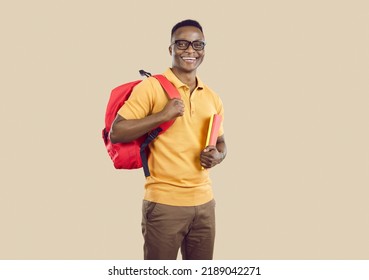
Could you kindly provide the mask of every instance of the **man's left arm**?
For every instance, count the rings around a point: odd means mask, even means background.
[[[224,137],[224,133],[223,135],[218,137],[217,140],[216,146],[208,146],[201,152],[200,159],[201,165],[205,168],[210,168],[222,162],[226,156],[227,151]]]

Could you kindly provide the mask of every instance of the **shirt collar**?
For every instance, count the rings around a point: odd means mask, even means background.
[[[170,67],[164,72],[164,76],[172,83],[173,83],[176,88],[184,87],[188,87],[188,86],[178,79],[178,78],[173,72]],[[198,76],[196,76],[197,82],[197,87],[200,91],[201,90],[204,88],[204,84],[203,83]]]

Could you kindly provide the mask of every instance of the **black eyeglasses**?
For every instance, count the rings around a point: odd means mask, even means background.
[[[189,48],[190,44],[194,50],[199,51],[203,50],[206,44],[204,41],[197,40],[190,42],[192,41],[182,40],[175,40],[171,45],[175,44],[178,49],[181,50],[186,50]]]

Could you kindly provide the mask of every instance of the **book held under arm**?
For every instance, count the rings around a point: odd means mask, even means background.
[[[216,146],[218,136],[220,127],[221,125],[222,119],[221,115],[217,114],[213,114],[210,118],[207,135],[205,146],[205,148],[209,146]],[[205,169],[202,165],[201,169],[203,170]]]
[[[210,118],[208,130],[205,147],[209,146],[216,146],[216,144],[218,136],[221,123],[222,119],[221,115],[217,114],[215,114],[210,117]]]

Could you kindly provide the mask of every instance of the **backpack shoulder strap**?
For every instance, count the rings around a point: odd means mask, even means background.
[[[171,120],[164,123],[163,123],[158,127],[149,133],[147,137],[143,143],[141,144],[140,151],[141,158],[143,167],[144,173],[146,177],[150,176],[150,172],[148,166],[148,162],[146,153],[146,149],[151,142],[160,134],[164,132],[173,124],[175,120]],[[181,99],[181,98],[180,94],[175,86],[163,75],[152,75],[152,77],[156,78],[159,82],[167,94],[170,99],[172,99],[176,98]]]
[[[163,75],[153,75],[152,77],[156,78],[164,89],[168,95],[170,99],[176,98],[181,99],[181,97],[176,87]]]
[[[152,77],[156,78],[158,80],[170,99],[172,99],[176,98],[181,99],[181,98],[180,94],[175,86],[163,75],[153,75]],[[159,129],[158,134],[160,134],[164,132],[173,124],[175,120],[170,120],[170,121],[163,123],[159,126],[160,130]]]

